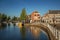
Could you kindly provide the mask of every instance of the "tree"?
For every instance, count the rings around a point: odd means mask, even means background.
[[[26,12],[25,8],[23,8],[21,13],[20,18],[21,21],[26,20]]]
[[[0,12],[0,23],[2,19],[2,14]]]
[[[7,21],[10,21],[11,19],[11,17],[9,15],[7,18]]]
[[[6,14],[2,14],[1,18],[2,16],[2,21],[7,21],[7,15]]]
[[[17,21],[17,17],[14,16],[12,19],[13,21]]]
[[[0,20],[2,18],[2,14],[0,12]]]
[[[6,22],[10,20],[11,19],[9,15],[8,17],[5,13],[0,13],[0,22],[4,22],[5,21]]]

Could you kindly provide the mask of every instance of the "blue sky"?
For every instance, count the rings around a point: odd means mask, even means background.
[[[33,11],[37,11],[40,12],[41,15],[45,14],[45,13],[49,11],[47,10],[60,10],[60,0],[0,0],[0,12],[3,13],[4,13],[12,17],[15,16],[19,17],[23,8],[27,8],[26,9],[27,14],[31,14]]]

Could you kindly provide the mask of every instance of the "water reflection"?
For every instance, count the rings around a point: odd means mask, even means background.
[[[16,23],[2,23],[0,27],[0,29],[8,28],[12,26],[12,24],[14,28],[16,25]]]
[[[41,30],[39,29],[41,28],[33,27],[31,26],[30,28],[31,32],[34,36],[34,37],[38,38]]]
[[[22,40],[26,40],[26,28],[23,26],[20,30],[21,34],[22,38],[21,36]]]
[[[8,39],[15,40],[48,40],[47,34],[46,36],[44,33],[39,29],[41,28],[31,26],[29,27],[22,26],[22,28],[18,27],[16,24],[12,24],[11,23],[7,24],[2,24],[2,27],[1,25],[0,29],[2,29],[2,33],[0,30],[0,40],[2,39],[6,40],[4,39],[8,40],[6,39],[10,40]],[[4,30],[3,31],[3,29],[4,29]]]
[[[10,27],[10,23],[8,23],[9,28]]]
[[[7,27],[7,24],[3,23],[2,23],[0,27],[0,29],[3,29]]]
[[[13,23],[13,26],[16,26],[16,23]]]
[[[31,25],[30,30],[34,38],[34,40],[39,40],[41,38],[39,38],[41,30],[39,29],[41,28],[33,27]]]
[[[24,27],[20,28],[21,36],[22,36],[22,40],[48,40],[48,35],[46,35],[46,34],[42,32],[40,28],[31,26],[32,27]],[[28,30],[27,31],[27,29],[28,29]]]

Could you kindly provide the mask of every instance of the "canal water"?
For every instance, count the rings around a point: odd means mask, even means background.
[[[14,24],[2,24],[4,25],[0,26],[0,40],[48,40],[48,36],[46,34],[45,32],[44,34],[43,30],[42,32],[40,28],[34,27],[24,27],[20,28],[20,27]]]

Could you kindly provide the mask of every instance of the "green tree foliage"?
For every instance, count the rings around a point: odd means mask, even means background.
[[[0,14],[0,20],[2,17],[1,12]]]
[[[1,14],[0,12],[0,20],[2,21],[6,21],[7,19],[7,15],[5,14]]]
[[[20,16],[20,20],[23,21],[21,20],[26,20],[26,12],[25,8],[23,8]]]
[[[17,21],[17,17],[14,16],[12,19],[13,21]]]
[[[7,15],[6,14],[2,14],[2,19],[6,21],[7,17]]]
[[[11,19],[9,15],[7,18],[7,20],[10,20]]]
[[[10,16],[5,15],[7,14],[1,13],[0,14],[0,22],[2,22],[6,21],[6,22],[10,20],[11,19]]]

